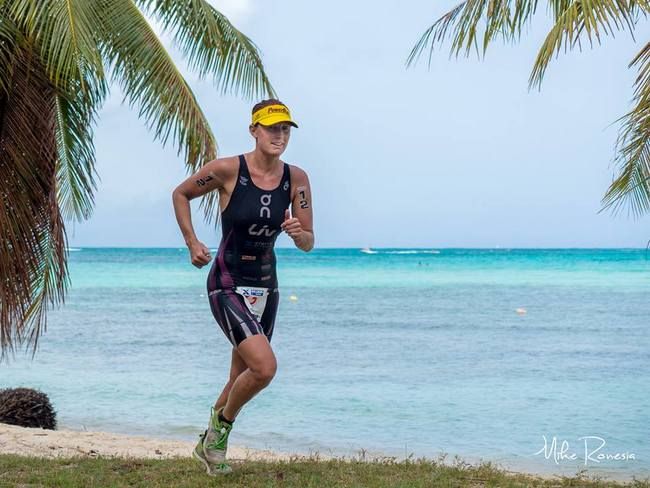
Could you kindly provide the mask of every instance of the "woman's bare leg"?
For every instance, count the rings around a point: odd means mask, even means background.
[[[237,348],[238,355],[248,367],[236,377],[230,389],[222,415],[226,418],[233,421],[242,407],[271,382],[277,370],[277,364],[276,359],[266,336],[262,334],[258,334],[249,337],[242,341]]]
[[[215,410],[225,405],[232,386],[239,375],[243,373],[247,368],[246,364],[239,354],[236,348],[233,347],[232,352],[231,365],[229,377],[229,380],[216,401],[214,406]]]

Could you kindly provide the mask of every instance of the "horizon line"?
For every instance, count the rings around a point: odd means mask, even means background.
[[[347,247],[319,246],[312,250],[335,250],[342,249],[361,250],[365,249],[376,250],[394,249],[403,250],[502,250],[648,250],[649,246],[643,247],[615,247],[611,246],[605,247],[529,247],[528,246],[518,247],[499,246],[497,247],[476,247],[472,246],[468,247],[444,246],[436,247],[419,247],[415,246],[407,247],[371,247],[359,246]],[[185,246],[112,246],[68,246],[65,250],[76,249],[185,249]],[[294,247],[276,247],[275,250],[300,250]],[[214,249],[219,246],[206,246],[210,249]]]

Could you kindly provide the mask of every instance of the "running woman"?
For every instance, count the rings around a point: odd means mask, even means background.
[[[229,379],[212,408],[207,430],[202,435],[192,455],[202,463],[209,475],[226,474],[233,470],[226,462],[227,441],[235,420],[242,407],[271,382],[276,372],[276,358],[270,345],[279,301],[274,244],[280,232],[285,231],[299,249],[308,252],[314,247],[311,189],[306,171],[279,159],[288,145],[292,127],[298,127],[291,117],[289,109],[279,100],[271,99],[260,102],[253,107],[249,130],[255,141],[255,149],[245,154],[213,160],[177,187],[172,194],[176,218],[190,252],[191,263],[200,269],[211,261],[210,251],[196,236],[191,220],[190,201],[211,191],[218,191],[222,230],[221,242],[207,279],[207,287],[210,306],[215,319],[233,347]]]

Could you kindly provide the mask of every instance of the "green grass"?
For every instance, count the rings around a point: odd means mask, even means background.
[[[626,484],[587,478],[579,475],[551,480],[525,475],[507,473],[490,463],[473,466],[459,460],[451,464],[427,460],[420,460],[368,462],[360,460],[320,460],[316,457],[279,462],[246,461],[233,463],[234,472],[228,476],[208,477],[198,462],[192,459],[150,460],[95,458],[44,459],[8,455],[0,455],[0,487],[181,487],[210,487],[221,486],[253,488],[258,487],[324,487],[333,486],[356,487],[501,487],[614,487],[629,486],[650,488],[650,480],[630,482]]]

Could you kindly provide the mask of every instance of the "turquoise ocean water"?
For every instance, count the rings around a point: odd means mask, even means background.
[[[231,438],[233,444],[278,450],[358,455],[361,449],[396,457],[458,455],[469,461],[492,460],[506,467],[544,473],[574,473],[579,470],[621,478],[650,476],[650,258],[644,250],[491,250],[457,249],[424,250],[380,249],[371,254],[357,249],[320,249],[308,254],[281,248],[277,250],[281,300],[273,341],[279,369],[273,383],[242,410]],[[194,440],[207,421],[210,407],[227,379],[231,346],[212,318],[205,293],[206,268],[198,270],[190,266],[186,249],[82,249],[70,251],[71,286],[65,306],[49,314],[49,326],[34,360],[22,354],[0,367],[0,387],[33,386],[49,394],[58,412],[60,427],[130,433]]]

